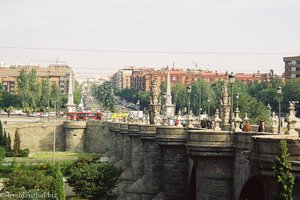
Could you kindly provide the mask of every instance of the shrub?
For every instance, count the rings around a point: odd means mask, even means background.
[[[0,148],[0,162],[2,162],[5,157],[6,153],[5,148],[1,147]]]
[[[288,160],[289,155],[288,153],[287,144],[285,140],[281,140],[280,143],[280,155],[276,156],[273,168],[274,170],[277,182],[278,190],[279,188],[278,194],[280,197],[280,199],[288,200],[292,200],[292,194],[294,182],[294,176],[290,173],[291,168],[291,164]]]
[[[28,157],[30,151],[28,150],[30,149],[23,149],[19,151],[19,156],[17,157]]]
[[[119,178],[121,174],[121,170],[117,168],[111,163],[96,163],[91,161],[89,157],[85,159],[80,159],[79,161],[75,162],[70,171],[71,175],[67,180],[71,187],[73,187],[73,191],[79,195],[84,198],[93,199],[111,199],[113,196],[112,192],[119,182]]]

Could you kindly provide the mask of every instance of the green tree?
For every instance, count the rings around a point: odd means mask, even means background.
[[[78,81],[75,81],[75,85],[74,96],[74,103],[78,105],[80,103],[81,99],[81,88]]]
[[[50,189],[50,194],[51,194],[55,195],[55,199],[58,200],[65,200],[65,195],[64,186],[63,177],[60,166],[56,163],[56,164],[50,166],[48,172],[49,175],[53,177],[53,184],[51,184]]]
[[[248,88],[249,86],[237,80],[233,86],[234,104],[233,106],[235,111],[237,104],[241,113],[240,115],[242,118],[246,115],[244,114],[247,113],[251,123],[256,123],[261,119],[265,121],[267,125],[268,123],[269,125],[270,121],[267,108],[266,105],[268,104],[265,104],[254,97],[249,95]],[[236,93],[239,93],[239,99],[235,99]],[[227,91],[230,91],[228,95],[231,96],[230,86]]]
[[[294,176],[290,173],[291,168],[291,164],[288,160],[289,155],[288,152],[287,144],[285,140],[281,140],[280,143],[280,155],[276,156],[274,163],[273,169],[274,169],[276,179],[278,188],[278,194],[281,200],[292,200],[292,194],[294,183]]]
[[[3,147],[5,145],[4,140],[3,130],[2,121],[0,121],[0,146]]]
[[[104,108],[110,110],[110,111],[114,111],[114,105],[115,105],[113,92],[112,91],[111,82],[107,81],[106,80],[103,84],[95,87],[93,87],[93,89],[92,93],[95,98],[102,104]]]
[[[22,103],[22,108],[25,109],[29,109],[29,95],[30,97],[29,90],[29,79],[28,72],[24,69],[23,68],[20,72],[20,74],[17,80],[18,84],[18,94]]]
[[[18,130],[15,131],[14,140],[13,150],[14,152],[14,156],[19,156],[20,150],[20,137],[18,131]]]
[[[39,104],[41,95],[41,86],[38,80],[36,69],[32,68],[29,73],[29,103],[31,110],[36,110]]]
[[[186,86],[182,84],[178,83],[172,87],[172,94],[173,102],[176,106],[176,112],[177,114],[179,110],[183,111],[185,107],[186,108],[187,108],[188,96]]]
[[[46,111],[46,108],[50,106],[51,91],[51,87],[50,82],[48,77],[47,79],[43,79],[42,82],[42,89],[41,94],[42,92],[40,104],[42,110],[45,111]]]
[[[149,93],[144,91],[139,91],[136,95],[137,100],[141,101],[140,102],[140,106],[142,107],[141,111],[143,108],[148,108],[149,102],[150,104],[149,97]]]
[[[289,101],[299,101],[300,99],[300,80],[298,79],[288,79],[282,89],[283,91],[283,95],[282,110],[285,112],[287,112],[288,106]]]
[[[6,154],[5,148],[0,146],[0,165],[1,163],[4,159]]]
[[[2,94],[3,102],[2,102],[3,107],[7,109],[7,108],[12,107],[22,107],[21,98],[19,95],[15,95],[11,94],[6,91],[3,91]]]
[[[202,111],[206,111],[207,114],[210,107],[211,111],[211,115],[217,107],[217,104],[218,102],[216,98],[216,95],[210,83],[208,83],[203,80],[198,80],[192,84],[191,103],[191,108],[194,114],[198,115],[199,113],[199,109],[202,108]],[[207,100],[210,99],[210,102]]]
[[[113,195],[112,193],[113,189],[117,186],[121,172],[121,170],[117,168],[113,165],[109,163],[96,163],[94,162],[90,163],[86,162],[82,162],[80,167],[73,166],[71,169],[71,174],[68,180],[71,187],[73,187],[73,191],[79,195],[84,198],[91,199],[111,199]]]
[[[14,170],[9,176],[7,181],[5,182],[5,186],[3,190],[4,192],[8,192],[12,194],[22,194],[28,196],[26,197],[30,197],[26,199],[53,199],[53,197],[51,198],[50,186],[52,185],[53,181],[53,177],[49,176],[48,176],[41,170],[34,170],[22,167],[19,167]],[[33,198],[36,197],[39,196],[39,198]]]

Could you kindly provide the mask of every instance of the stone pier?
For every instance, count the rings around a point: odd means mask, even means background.
[[[186,129],[169,126],[162,126],[157,128],[157,134],[156,139],[161,149],[162,163],[162,171],[163,175],[162,177],[163,181],[162,194],[159,194],[160,197],[163,194],[164,199],[187,199],[188,195],[188,179],[187,181],[188,173],[188,159],[185,146],[188,137]]]
[[[234,172],[233,159],[234,157],[232,143],[232,135],[228,132],[221,132],[216,133],[212,130],[204,130],[200,132],[191,130],[189,132],[190,136],[189,140],[187,144],[187,148],[190,156],[193,160],[194,165],[192,169],[191,177],[193,177],[197,180],[190,180],[190,196],[199,199],[224,199],[222,200],[232,199],[233,193],[232,189],[233,183],[233,170]]]
[[[140,126],[137,124],[129,124],[128,127],[128,134],[131,139],[131,159],[132,178],[135,182],[126,190],[126,199],[130,200],[134,200],[141,199],[140,188],[142,183],[141,179],[144,172],[143,170],[144,168],[144,153],[143,144],[139,137],[140,135]]]

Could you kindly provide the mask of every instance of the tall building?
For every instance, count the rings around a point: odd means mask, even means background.
[[[22,69],[26,69],[29,70],[33,68],[35,69],[37,73],[38,79],[40,82],[44,79],[49,79],[51,83],[55,83],[59,86],[59,90],[61,95],[65,95],[68,94],[68,90],[69,76],[71,68],[67,65],[57,64],[53,64],[48,67],[44,68],[39,66],[25,65],[12,65],[8,67],[0,67],[0,84],[2,84],[5,91],[9,92],[11,94],[17,94],[18,81],[17,80],[19,76]]]
[[[285,79],[298,78],[300,78],[300,56],[297,56],[293,57],[284,57],[283,60],[285,64]]]
[[[122,89],[122,90],[127,88],[130,89],[131,87],[131,78],[132,74],[136,71],[140,71],[142,69],[138,67],[126,67],[122,69],[121,69],[111,77],[112,87],[115,89]]]

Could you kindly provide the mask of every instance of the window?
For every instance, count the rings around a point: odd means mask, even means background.
[[[296,60],[292,60],[291,63],[293,65],[297,64],[296,63]]]
[[[296,74],[296,78],[300,78],[300,74]]]

